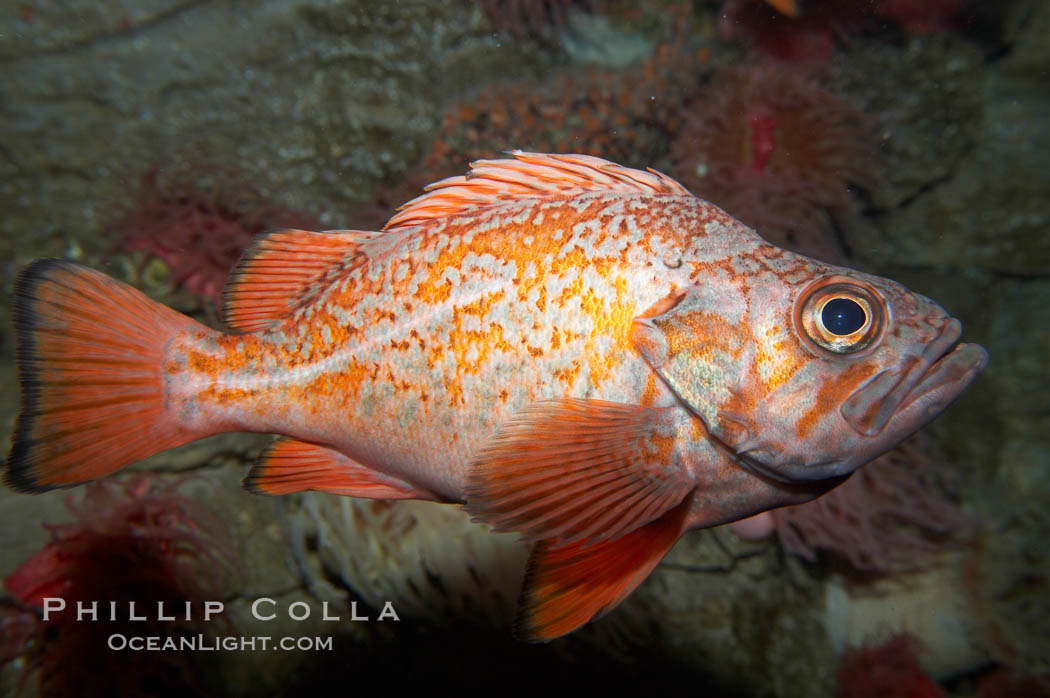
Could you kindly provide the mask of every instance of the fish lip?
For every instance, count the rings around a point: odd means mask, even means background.
[[[903,398],[898,406],[897,413],[901,413],[909,409],[917,402],[936,393],[940,393],[935,403],[942,408],[958,396],[987,365],[989,358],[988,352],[981,346],[973,343],[955,343],[929,366],[916,383]]]
[[[925,346],[922,353],[902,369],[885,371],[877,375],[852,394],[840,410],[853,428],[866,436],[882,436],[858,444],[858,448],[840,458],[811,462],[781,459],[759,445],[739,450],[729,449],[738,464],[756,475],[783,483],[793,484],[846,476],[884,452],[931,420],[959,395],[987,365],[989,357],[986,349],[976,344],[958,342],[961,332],[961,323],[951,319],[932,341]]]
[[[940,333],[924,347],[922,353],[900,367],[879,373],[854,392],[842,405],[840,412],[853,429],[866,436],[876,436],[914,404],[928,396],[936,395],[928,409],[938,406],[941,410],[956,397],[987,364],[988,356],[984,348],[974,344],[958,343],[962,329],[961,323],[952,317],[941,329]],[[935,415],[931,414],[923,423]]]

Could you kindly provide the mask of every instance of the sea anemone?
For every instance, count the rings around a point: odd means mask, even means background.
[[[130,211],[111,226],[123,251],[143,251],[147,258],[160,258],[171,271],[170,281],[174,286],[184,288],[202,302],[206,309],[213,311],[220,307],[222,290],[228,274],[253,236],[266,230],[283,227],[316,228],[317,218],[267,203],[262,193],[234,173],[224,171],[213,177],[164,173],[152,167],[143,174]]]
[[[496,83],[446,108],[440,127],[421,164],[409,172],[397,186],[376,185],[371,203],[356,210],[352,217],[358,227],[380,228],[399,205],[419,195],[424,185],[468,171],[470,161],[498,157],[510,148],[553,153],[578,153],[598,156],[634,167],[661,167],[669,148],[670,135],[680,129],[681,107],[708,58],[707,52],[687,50],[681,42],[672,42],[659,46],[647,60],[624,70],[576,69],[558,74],[543,82]]]
[[[759,54],[781,60],[814,64],[821,64],[831,57],[837,45],[848,44],[848,35],[868,31],[878,31],[890,24],[910,33],[926,34],[957,29],[961,24],[959,17],[967,0],[809,0],[799,4],[798,11],[790,16],[774,8],[769,0],[727,0],[722,7],[719,31],[723,38],[738,41]]]
[[[943,689],[926,674],[918,660],[920,646],[918,640],[907,634],[892,635],[883,645],[849,649],[844,655],[838,673],[839,687],[839,698],[942,698],[946,695]]]
[[[395,501],[370,500],[312,492],[286,500],[293,550],[310,592],[325,600],[359,599],[374,609],[391,600],[402,617],[421,621],[452,642],[462,632],[474,642],[495,630],[501,639],[510,633],[530,549],[514,533],[493,533],[488,525],[474,522],[464,509],[432,502],[407,500]],[[636,594],[607,618],[582,630],[561,649],[575,655],[583,645],[598,651],[603,659],[635,660],[644,647],[652,645],[651,608]]]
[[[423,168],[431,177],[462,173],[470,161],[493,156],[512,147],[544,152],[591,154],[636,167],[651,165],[667,148],[669,135],[679,128],[679,108],[703,57],[676,44],[665,44],[646,60],[626,70],[612,71],[593,68],[563,72],[543,82],[495,84],[448,108]]]
[[[834,262],[841,261],[846,252],[834,229],[848,225],[860,205],[852,189],[872,190],[877,182],[875,135],[866,118],[804,74],[778,63],[731,69],[713,83],[700,103],[691,108],[679,135],[672,145],[673,174],[696,195],[706,198],[754,228],[772,243]]]
[[[302,496],[292,514],[293,544],[301,548],[305,539],[317,540],[317,552],[326,573],[304,566],[311,590],[323,597],[340,593],[328,587],[334,577],[377,609],[386,601],[395,600],[399,613],[448,625],[473,622],[486,629],[509,629],[529,550],[512,534],[493,534],[487,526],[473,523],[464,510],[430,502],[369,500],[312,493]],[[306,549],[300,549],[299,556],[306,560]]]
[[[133,659],[107,646],[112,635],[178,637],[181,633],[202,631],[200,603],[224,598],[229,574],[235,569],[234,554],[219,522],[203,505],[178,492],[179,483],[162,483],[141,475],[122,481],[108,480],[87,484],[79,501],[71,497],[66,503],[74,519],[71,523],[48,526],[53,540],[21,564],[6,580],[6,588],[18,604],[23,615],[6,614],[7,620],[21,630],[21,647],[7,647],[8,660],[20,655],[25,662],[26,674],[36,674],[43,696],[105,696],[172,695],[199,692],[192,666],[184,655],[171,651],[138,652]],[[47,598],[62,598],[67,608],[45,620],[40,614]],[[77,603],[97,604],[98,620],[78,622]],[[180,620],[164,623],[155,612],[160,601]],[[146,620],[130,619],[131,601]],[[186,605],[193,609],[190,621],[184,621]],[[31,625],[27,626],[25,611],[33,613]]]
[[[852,30],[871,18],[863,4],[852,0],[810,0],[804,3],[794,16],[788,16],[764,0],[727,0],[723,6],[718,29],[723,38],[740,42],[762,55],[782,60],[817,64],[825,62],[831,56],[844,33]]]

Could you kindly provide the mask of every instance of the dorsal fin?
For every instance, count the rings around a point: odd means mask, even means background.
[[[514,159],[480,160],[472,163],[470,171],[465,175],[451,177],[428,185],[424,194],[402,205],[383,229],[387,231],[421,224],[433,219],[521,198],[551,197],[586,191],[620,191],[628,193],[691,195],[684,187],[674,180],[652,169],[645,171],[628,168],[594,156],[574,154],[541,154],[513,150]]]
[[[288,229],[261,234],[254,238],[232,271],[223,293],[225,323],[232,329],[244,332],[258,331],[285,317],[312,298],[312,293],[334,274],[363,262],[367,258],[361,246],[381,233],[357,231],[336,231],[316,232]]]

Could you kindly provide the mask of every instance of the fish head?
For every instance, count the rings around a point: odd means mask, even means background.
[[[958,344],[963,326],[935,302],[888,279],[825,264],[776,249],[761,263],[741,267],[716,282],[698,283],[677,291],[634,322],[634,345],[677,395],[705,425],[710,436],[727,448],[740,464],[761,475],[788,483],[843,477],[887,451],[935,417],[967,387],[988,362],[987,352],[976,344]]]

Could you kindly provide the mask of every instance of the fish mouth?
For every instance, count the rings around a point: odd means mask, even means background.
[[[866,436],[874,436],[882,432],[891,421],[898,422],[910,432],[916,430],[934,417],[959,395],[988,364],[988,352],[977,344],[957,343],[962,331],[961,323],[954,318],[945,324],[937,337],[926,346],[920,356],[914,357],[898,366],[879,373],[849,396],[840,409],[843,418],[854,430]]]
[[[925,347],[922,354],[876,375],[851,394],[840,409],[841,414],[854,430],[867,437],[880,436],[838,458],[817,462],[790,459],[767,448],[746,449],[734,454],[738,463],[755,474],[777,481],[797,484],[801,482],[847,476],[859,467],[923,426],[945,409],[988,364],[988,352],[977,344],[958,343],[962,324],[953,319],[945,324],[938,336]]]

